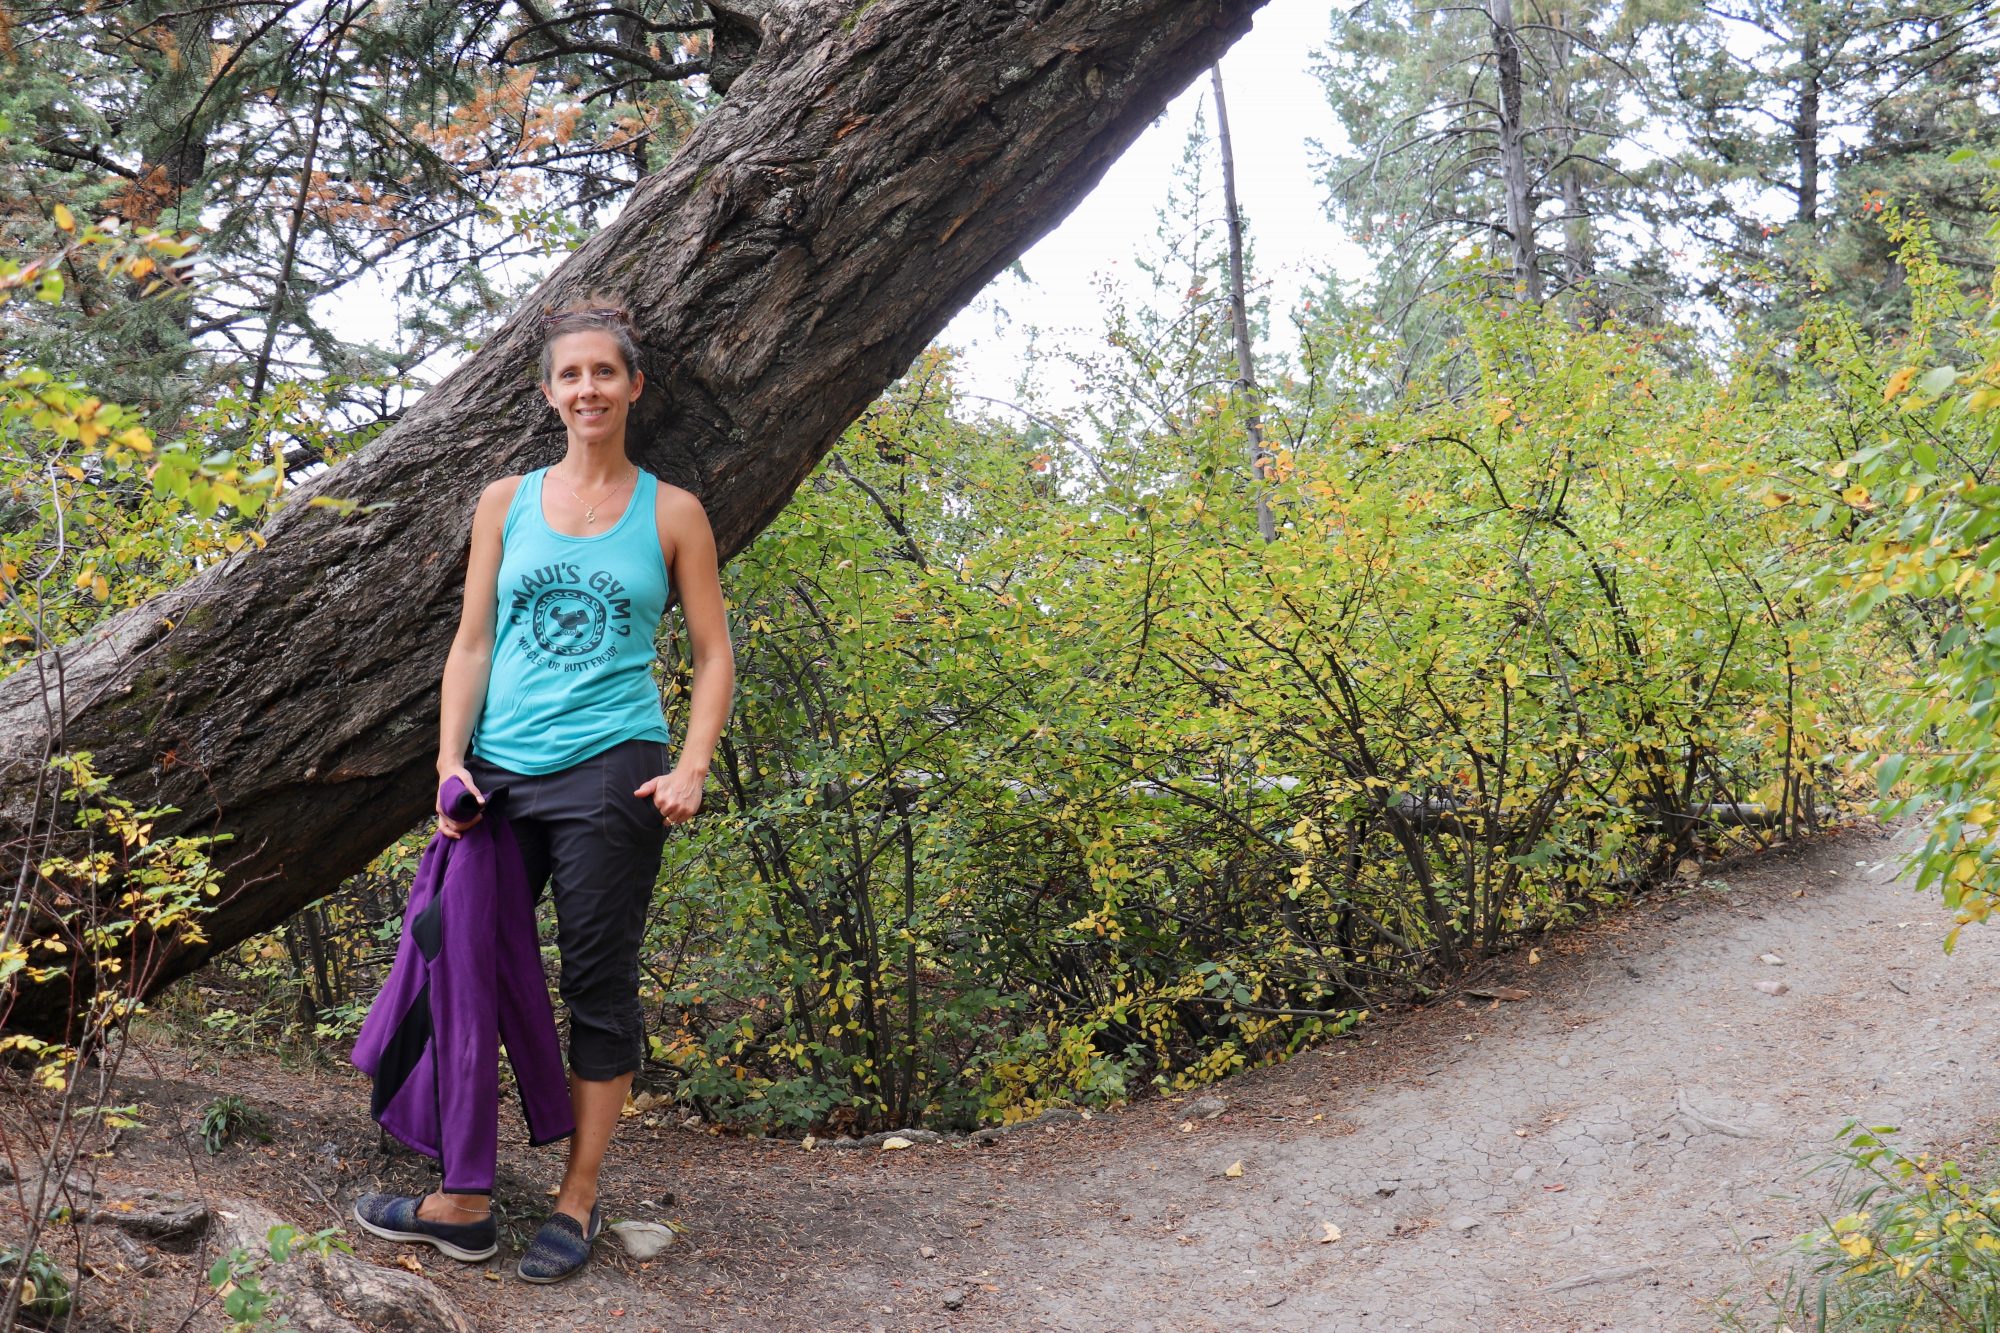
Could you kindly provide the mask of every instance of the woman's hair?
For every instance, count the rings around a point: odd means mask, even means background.
[[[558,338],[572,333],[596,331],[610,334],[616,342],[628,373],[635,376],[642,370],[640,351],[632,332],[633,317],[623,304],[608,298],[591,297],[557,310],[545,312],[543,318],[543,339],[540,354],[539,378],[544,385],[550,381],[553,367],[553,347]]]

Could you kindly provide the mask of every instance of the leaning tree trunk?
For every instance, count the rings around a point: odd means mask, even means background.
[[[641,183],[620,217],[578,250],[483,347],[369,448],[304,488],[268,526],[266,548],[241,554],[61,651],[63,718],[51,727],[35,663],[0,683],[0,846],[26,846],[47,749],[88,750],[119,793],[181,811],[156,822],[155,833],[226,831],[227,888],[204,923],[205,944],[168,943],[160,985],[325,894],[424,816],[433,798],[438,678],[458,612],[471,512],[487,481],[556,460],[563,441],[531,381],[543,309],[594,292],[614,294],[636,310],[650,381],[631,422],[636,461],[701,496],[726,556],[741,550],[779,511],[840,433],[989,279],[1066,214],[1167,102],[1244,32],[1263,0],[718,0],[715,6],[758,42],[753,61],[667,167]],[[22,991],[8,1026],[57,1032],[88,977]]]

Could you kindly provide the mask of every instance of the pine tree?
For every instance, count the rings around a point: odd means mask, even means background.
[[[1617,9],[1606,4],[1492,0],[1476,6],[1432,4],[1424,0],[1375,0],[1339,17],[1318,69],[1346,147],[1325,157],[1324,174],[1332,202],[1381,262],[1373,301],[1392,326],[1401,327],[1437,288],[1455,259],[1491,254],[1504,284],[1530,302],[1584,285],[1652,300],[1657,294],[1631,276],[1649,249],[1645,238],[1619,226],[1638,214],[1631,197],[1638,184],[1615,156],[1632,135],[1622,100],[1632,84],[1620,48],[1626,41]]]
[[[33,248],[51,204],[199,236],[200,250],[178,280],[186,299],[162,303],[82,274],[64,308],[31,315],[10,309],[9,343],[26,356],[76,372],[109,396],[148,407],[156,426],[173,432],[194,409],[232,400],[242,421],[281,380],[314,381],[335,418],[360,428],[399,409],[402,385],[434,354],[456,354],[540,273],[549,255],[568,249],[671,152],[706,105],[706,13],[681,0],[651,0],[547,15],[538,5],[329,0],[311,7],[222,4],[193,7],[138,0],[117,5],[16,7],[0,94],[17,134],[0,194],[1,244]],[[359,331],[339,318],[341,305],[395,297],[397,323]]]

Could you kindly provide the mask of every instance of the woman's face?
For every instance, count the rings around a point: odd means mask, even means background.
[[[557,412],[572,438],[580,442],[597,442],[623,438],[630,404],[638,398],[643,386],[643,375],[633,375],[626,365],[616,339],[609,332],[586,330],[564,334],[552,343],[550,375],[540,388]]]

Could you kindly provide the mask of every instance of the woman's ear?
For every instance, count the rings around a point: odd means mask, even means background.
[[[537,382],[538,389],[547,404],[553,409],[559,410],[552,395],[548,381],[544,379]]]
[[[645,382],[644,371],[635,371],[633,375],[633,383],[630,401],[637,401],[643,389]]]

